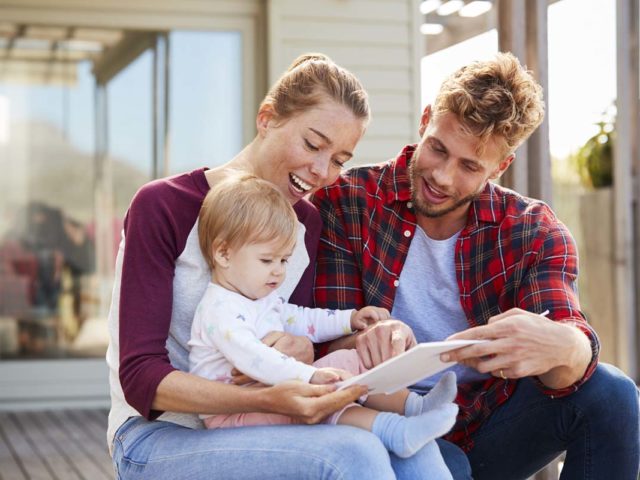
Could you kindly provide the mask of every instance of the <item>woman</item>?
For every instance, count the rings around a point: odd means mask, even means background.
[[[119,478],[265,478],[397,478],[406,478],[429,469],[419,454],[407,460],[392,459],[374,435],[350,427],[316,426],[251,427],[226,430],[203,430],[196,414],[259,412],[279,413],[295,417],[305,423],[314,423],[364,394],[360,386],[336,392],[334,387],[291,382],[264,388],[244,388],[210,381],[188,374],[188,342],[193,315],[209,279],[208,267],[199,250],[196,218],[207,190],[231,171],[245,171],[272,182],[294,205],[301,225],[297,245],[288,270],[288,282],[280,288],[292,303],[311,304],[312,271],[320,227],[319,213],[302,197],[334,181],[365,131],[369,118],[368,98],[357,78],[322,55],[301,56],[275,84],[259,107],[256,138],[227,164],[210,170],[204,169],[147,184],[135,195],[125,220],[124,237],[119,249],[110,319],[111,342],[107,356],[110,372],[112,407],[109,417],[108,441]],[[263,341],[300,360],[310,360],[312,352],[307,341],[276,334]]]

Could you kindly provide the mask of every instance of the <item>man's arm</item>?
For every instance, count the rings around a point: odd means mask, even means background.
[[[490,373],[497,377],[512,378],[516,379],[531,376],[538,376],[539,380],[547,387],[554,390],[567,388],[577,383],[583,378],[592,359],[591,345],[587,336],[575,326],[562,322],[557,322],[533,313],[515,308],[491,318],[487,325],[472,328],[449,337],[449,339],[487,339],[491,342],[471,346],[443,355],[443,361],[457,361],[474,368],[483,373]]]
[[[528,268],[517,292],[518,308],[513,308],[491,318],[487,325],[476,327],[452,336],[451,339],[490,339],[488,343],[466,347],[450,354],[450,360],[460,361],[485,373],[491,373],[496,377],[517,378],[536,376],[547,394],[561,396],[572,392],[589,378],[597,365],[599,350],[599,341],[595,332],[587,323],[579,308],[576,285],[578,257],[574,241],[566,227],[557,221],[544,235],[535,251],[534,261]],[[546,309],[551,311],[547,319],[537,314]]]

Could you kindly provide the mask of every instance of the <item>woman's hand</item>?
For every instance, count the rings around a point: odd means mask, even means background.
[[[308,338],[300,336],[295,336],[287,333],[274,331],[267,334],[262,340],[263,343],[270,347],[274,348],[288,356],[294,358],[299,361],[308,364],[313,363],[314,355],[313,344]],[[244,385],[256,381],[245,375],[237,369],[232,369],[232,382],[236,385]]]
[[[351,373],[345,370],[334,368],[326,367],[324,368],[318,368],[309,381],[309,383],[319,385],[328,384],[332,384],[341,381],[345,380],[353,376]]]
[[[384,308],[372,306],[368,306],[358,310],[354,310],[351,315],[351,330],[356,331],[363,330],[369,326],[383,320],[386,320],[391,318],[388,310]]]
[[[278,413],[292,417],[304,424],[313,424],[318,423],[331,414],[341,409],[367,393],[367,388],[363,386],[352,386],[336,392],[336,385],[313,385],[295,381],[289,381],[264,389],[261,393],[265,412]]]

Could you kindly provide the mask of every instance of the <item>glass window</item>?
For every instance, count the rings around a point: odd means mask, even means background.
[[[168,173],[176,173],[202,166],[215,166],[230,160],[242,147],[242,48],[240,32],[169,32],[169,62],[164,61],[164,35],[157,51],[144,46],[153,44],[153,33],[89,30],[100,41],[64,42],[45,38],[0,40],[0,172],[0,296],[0,359],[104,356],[108,340],[107,321],[115,260],[125,212],[136,190],[164,168],[163,149],[159,148],[154,161],[154,139],[164,139],[164,65],[169,69],[168,113],[169,151]],[[113,74],[105,85],[96,85],[93,60],[99,63],[101,71]],[[134,59],[125,42],[134,37],[146,41]],[[18,36],[33,30],[17,25],[12,31]],[[71,29],[64,35],[74,35],[83,29]]]
[[[92,297],[90,279],[95,269],[93,236],[91,228],[94,219],[93,172],[93,81],[89,62],[65,63],[57,66],[38,61],[20,62],[20,50],[16,47],[12,55],[0,58],[0,145],[0,190],[4,191],[0,199],[0,358],[35,357],[58,357],[68,355],[88,314],[84,300],[85,296]]]

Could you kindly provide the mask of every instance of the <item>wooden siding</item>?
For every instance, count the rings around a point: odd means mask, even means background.
[[[417,141],[420,110],[420,62],[422,42],[418,41],[419,2],[415,0],[321,0],[311,1],[289,0],[269,0],[267,9],[268,25],[268,58],[270,83],[276,80],[296,56],[309,51],[325,53],[341,65],[352,71],[359,77],[370,96],[372,121],[363,139],[356,150],[352,165],[379,162],[394,156],[404,144]]]

